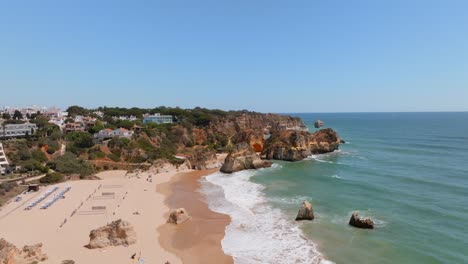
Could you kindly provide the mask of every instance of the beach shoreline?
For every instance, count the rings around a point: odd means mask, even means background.
[[[159,241],[163,248],[181,258],[183,263],[233,263],[233,258],[225,254],[222,247],[221,242],[225,235],[226,226],[230,224],[230,216],[209,210],[207,203],[204,200],[203,194],[198,191],[201,188],[199,180],[203,177],[218,172],[220,169],[209,169],[211,170],[193,171],[180,173],[172,177],[170,181],[161,184],[157,186],[157,190],[166,197],[165,202],[166,206],[173,208],[185,208],[192,219],[179,225],[167,224],[162,225],[157,229],[160,234]],[[170,215],[168,210],[166,216]]]
[[[98,174],[99,180],[80,180],[64,182],[44,187],[38,192],[22,194],[23,201],[17,202],[11,200],[0,209],[0,238],[4,238],[19,248],[28,245],[42,243],[42,251],[49,257],[44,261],[39,263],[52,264],[60,263],[65,260],[72,260],[78,263],[109,263],[124,264],[135,263],[131,256],[135,253],[145,263],[164,263],[168,261],[172,264],[182,263],[180,258],[161,247],[157,228],[165,223],[166,219],[165,214],[170,210],[164,203],[165,196],[156,191],[156,186],[168,181],[180,171],[175,168],[169,168],[157,173],[151,170],[134,173],[127,173],[127,171],[106,171]],[[98,228],[118,219],[126,220],[133,226],[137,238],[136,243],[126,246],[112,246],[100,249],[89,249],[84,246],[89,243],[90,230]],[[28,205],[53,187],[58,187],[57,192],[67,187],[72,187],[63,200],[59,200],[47,209],[39,209],[45,200],[29,210],[24,210]],[[97,206],[106,209],[96,210]],[[104,192],[110,196],[104,198]]]

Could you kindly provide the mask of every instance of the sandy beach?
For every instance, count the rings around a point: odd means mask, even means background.
[[[165,197],[160,193],[156,192],[156,185],[169,181],[178,172],[174,170],[169,170],[153,175],[152,181],[148,181],[149,172],[134,174],[128,174],[124,171],[113,171],[103,172],[97,175],[103,180],[92,180],[70,181],[46,187],[37,192],[22,195],[23,200],[19,202],[12,201],[1,208],[0,213],[0,236],[19,247],[28,244],[43,243],[43,251],[48,255],[48,259],[44,263],[58,264],[65,260],[73,260],[77,263],[136,263],[130,257],[135,253],[143,259],[142,263],[164,263],[168,260],[171,264],[182,263],[180,259],[160,246],[157,227],[165,224],[169,208],[164,204]],[[104,249],[88,249],[84,247],[89,241],[90,230],[97,228],[117,219],[122,219],[129,222],[133,225],[137,235],[137,243],[126,247],[108,247]],[[59,191],[68,186],[72,189],[67,192],[64,199],[60,199],[47,209],[39,209],[46,199],[30,210],[23,209],[46,191],[55,186],[59,187]],[[97,206],[106,208],[103,210],[92,210]]]
[[[178,174],[169,181],[158,186],[158,191],[164,194],[167,198],[165,201],[168,206],[172,208],[185,208],[191,217],[191,219],[179,225],[166,224],[157,229],[160,233],[160,239],[161,244],[164,248],[180,257],[184,263],[233,263],[232,257],[225,254],[220,243],[224,236],[226,227],[230,222],[230,217],[226,215],[210,211],[207,204],[203,200],[202,194],[197,191],[200,187],[199,179],[202,177],[218,171],[218,169],[210,170],[186,172]]]

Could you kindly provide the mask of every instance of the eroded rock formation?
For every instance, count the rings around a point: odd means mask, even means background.
[[[262,152],[265,141],[274,131],[285,131],[290,130],[307,131],[307,128],[300,118],[275,114],[246,113],[244,114],[230,117],[210,123],[210,126],[206,129],[206,133],[202,133],[194,130],[194,137],[198,143],[213,137],[222,145],[226,144],[230,145],[234,145],[239,143],[246,142],[257,152]]]
[[[194,148],[194,150],[193,154],[187,156],[187,158],[190,162],[191,166],[192,169],[201,170],[203,170],[217,168],[221,167],[222,164],[218,161],[215,151],[206,147],[199,146],[199,147]]]
[[[313,220],[314,218],[314,214],[312,206],[308,201],[304,201],[302,204],[301,208],[299,210],[295,220],[297,221],[302,220]]]
[[[368,229],[373,229],[374,227],[374,222],[369,218],[360,218],[358,212],[353,212],[349,222],[349,225],[359,228]]]
[[[38,263],[47,260],[47,255],[42,252],[42,244],[38,244],[26,246],[24,246],[22,250],[19,249],[15,246],[2,238],[0,241],[0,264],[23,264]]]
[[[173,209],[171,212],[167,221],[167,223],[176,224],[180,224],[190,219],[190,217],[187,212],[184,208],[180,208],[178,209]]]
[[[250,169],[255,169],[269,167],[273,164],[271,162],[262,160],[259,155],[257,155],[253,148],[247,143],[243,142],[236,145],[226,158],[224,163],[220,170],[226,173],[231,173],[243,170]]]
[[[136,234],[133,228],[130,223],[120,219],[115,221],[114,221],[107,225],[91,231],[89,236],[90,240],[89,244],[85,247],[92,249],[97,248],[102,248],[110,246],[130,245],[136,243]]]
[[[316,128],[320,128],[320,127],[324,126],[324,122],[320,120],[316,120],[314,123],[314,127]]]
[[[281,131],[273,134],[270,138],[266,140],[262,155],[267,159],[294,161],[299,161],[313,154],[318,154],[331,152],[338,149],[340,143],[340,139],[335,131],[329,128],[320,130],[314,133],[310,133],[306,131],[299,131],[295,130]]]

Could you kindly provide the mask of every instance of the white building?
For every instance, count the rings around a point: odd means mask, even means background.
[[[173,116],[171,115],[162,115],[158,113],[154,114],[155,115],[145,114],[143,117],[143,123],[150,123],[150,122],[158,124],[172,124],[173,122]]]
[[[9,166],[9,164],[5,153],[4,150],[2,143],[0,143],[0,174],[5,174],[6,171]]]
[[[115,137],[121,137],[130,138],[133,134],[134,132],[130,130],[128,130],[124,128],[119,128],[114,130],[107,128],[108,129],[104,129],[95,134],[94,133],[94,138],[99,141]]]
[[[112,118],[115,120],[120,120],[124,121],[122,120],[135,121],[139,119],[135,116],[131,115],[132,116],[113,116]]]
[[[37,128],[36,124],[29,123],[26,123],[22,124],[9,124],[3,125],[3,123],[0,127],[0,137],[6,138],[19,137],[30,135],[34,134],[36,132]]]

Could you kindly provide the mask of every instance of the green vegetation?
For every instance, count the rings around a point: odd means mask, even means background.
[[[56,172],[52,172],[47,174],[39,180],[41,184],[42,183],[45,184],[49,184],[61,182],[64,178],[65,177],[61,174]]]
[[[204,140],[201,144],[211,149],[226,150],[231,141],[235,141],[235,137],[230,139],[219,127],[218,121],[233,120],[237,117],[250,112],[244,111],[232,111],[212,110],[198,107],[193,109],[184,109],[177,107],[159,107],[146,109],[138,108],[102,107],[96,109],[88,109],[78,106],[71,106],[67,109],[70,117],[65,122],[73,122],[73,117],[77,115],[98,117],[92,112],[98,110],[104,113],[104,117],[99,117],[93,126],[89,127],[87,132],[72,132],[64,135],[58,126],[49,123],[49,119],[39,113],[27,115],[31,122],[36,124],[38,128],[37,133],[22,139],[9,140],[6,144],[8,157],[13,165],[18,165],[22,167],[21,172],[48,172],[49,168],[64,175],[77,174],[84,176],[92,174],[95,169],[85,161],[106,158],[116,162],[143,163],[150,163],[159,159],[165,159],[175,163],[181,162],[173,156],[177,153],[190,153],[192,148]],[[136,125],[140,127],[131,138],[121,138],[115,137],[100,144],[95,145],[92,135],[105,128],[122,128],[131,129]],[[174,123],[168,124],[142,123],[142,116],[147,113],[159,113],[163,115],[172,115]],[[133,121],[113,119],[117,116],[134,116],[139,119]],[[66,144],[67,152],[63,157],[57,157],[62,144]],[[8,122],[22,122],[4,114]],[[13,115],[18,118],[20,114]],[[96,169],[100,166],[96,163]]]
[[[71,106],[67,108],[66,112],[68,112],[68,115],[73,117],[77,115],[85,116],[89,115],[91,111],[79,106],[74,105],[76,106]]]
[[[12,190],[19,185],[15,182],[4,182],[6,183],[1,183],[0,186],[0,192],[4,191],[3,192],[3,194],[4,194],[11,191]]]
[[[69,143],[67,146],[68,150],[73,153],[77,155],[80,155],[86,152],[88,148],[90,148],[95,145],[94,144],[93,140],[92,135],[86,132],[82,132],[76,131],[70,133],[66,135],[66,139]]]
[[[31,156],[32,158],[33,159],[41,163],[43,163],[47,161],[48,160],[45,154],[41,150],[37,149],[31,152]]]
[[[115,162],[119,162],[120,160],[120,156],[117,155],[113,153],[111,153],[107,155],[108,158]]]
[[[50,161],[47,164],[48,167],[57,172],[59,172],[65,175],[78,174],[83,177],[90,175],[95,172],[94,171],[93,167],[86,161],[80,158],[72,153],[68,152],[64,154],[64,155]]]

